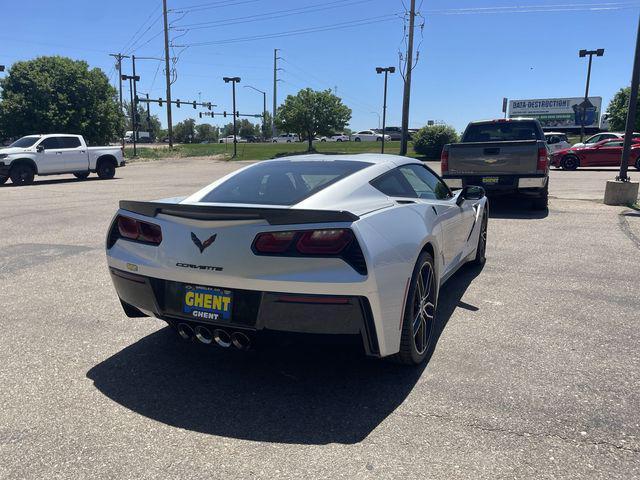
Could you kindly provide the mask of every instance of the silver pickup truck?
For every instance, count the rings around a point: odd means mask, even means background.
[[[549,168],[549,153],[542,128],[537,120],[523,118],[471,122],[467,127],[460,143],[445,145],[441,155],[441,163],[442,177],[451,188],[462,188],[468,185],[478,185],[484,187],[488,194],[513,194],[532,198],[534,209],[546,209],[548,204]]]

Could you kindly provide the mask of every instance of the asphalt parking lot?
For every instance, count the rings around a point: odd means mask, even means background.
[[[0,338],[0,478],[502,478],[640,478],[640,363],[639,346],[640,212],[600,204],[605,180],[615,177],[614,170],[552,171],[550,210],[541,214],[509,201],[493,202],[486,267],[463,269],[447,283],[438,308],[439,342],[427,367],[418,370],[361,358],[347,351],[280,350],[243,354],[181,343],[162,322],[152,319],[126,319],[108,278],[104,250],[105,231],[120,199],[153,199],[187,194],[240,165],[199,159],[138,163],[117,171],[117,179],[80,181],[66,177],[45,178],[28,187],[0,186],[0,301],[4,331]]]

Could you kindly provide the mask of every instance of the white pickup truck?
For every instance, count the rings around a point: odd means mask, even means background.
[[[20,138],[6,148],[0,149],[0,186],[10,178],[15,185],[27,185],[33,182],[35,175],[73,174],[79,179],[85,179],[94,171],[100,179],[110,179],[114,177],[116,168],[125,166],[123,151],[121,147],[88,147],[82,135],[56,134],[46,135],[31,135]]]

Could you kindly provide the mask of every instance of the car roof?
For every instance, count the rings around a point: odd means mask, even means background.
[[[261,163],[280,161],[329,161],[333,160],[340,161],[349,161],[366,162],[374,164],[383,164],[387,163],[394,166],[399,165],[403,165],[409,163],[421,163],[417,160],[412,158],[396,155],[373,153],[365,153],[361,154],[339,155],[312,154],[288,156],[270,160],[263,160]]]

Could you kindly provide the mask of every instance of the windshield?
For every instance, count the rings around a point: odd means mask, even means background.
[[[366,162],[338,160],[324,161],[303,161],[278,160],[260,163],[233,176],[215,188],[202,198],[201,202],[282,205],[293,205],[314,194],[332,184],[370,165]]]
[[[501,122],[477,124],[470,124],[465,132],[463,142],[478,142],[501,141],[536,140],[542,140],[535,122],[529,121],[520,121],[516,122]]]
[[[33,136],[25,136],[12,143],[9,147],[27,148],[33,146],[40,138],[41,137]]]

